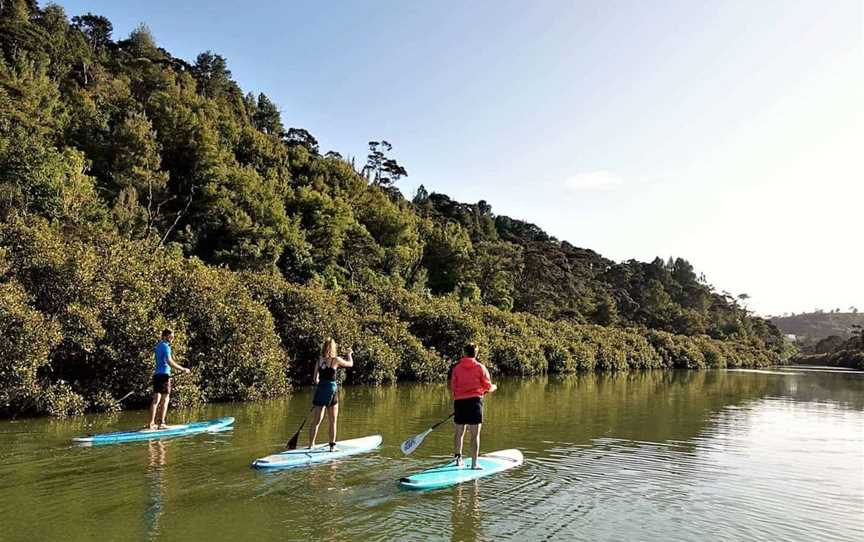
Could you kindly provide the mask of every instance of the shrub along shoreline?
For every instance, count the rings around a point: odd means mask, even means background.
[[[853,369],[864,370],[864,351],[847,350],[845,349],[830,353],[812,354],[803,354],[792,357],[790,363],[794,365],[811,365],[833,367],[841,367]]]
[[[756,343],[679,335],[657,330],[609,327],[548,320],[526,313],[510,312],[451,296],[436,296],[410,291],[379,276],[356,286],[332,289],[313,281],[303,285],[290,282],[275,273],[235,271],[206,265],[175,250],[154,250],[152,245],[99,230],[70,232],[41,218],[8,221],[0,230],[0,330],[6,340],[0,408],[4,416],[44,414],[62,416],[117,409],[116,399],[134,391],[124,406],[146,404],[153,367],[152,349],[163,326],[175,328],[175,355],[194,371],[190,377],[177,379],[173,397],[181,408],[211,401],[248,401],[288,394],[292,384],[308,383],[311,363],[324,336],[335,336],[341,345],[355,347],[355,368],[344,373],[347,383],[374,385],[402,381],[432,381],[442,379],[465,341],[476,341],[492,374],[529,376],[550,373],[685,368],[689,369],[765,366],[780,362],[780,356]]]

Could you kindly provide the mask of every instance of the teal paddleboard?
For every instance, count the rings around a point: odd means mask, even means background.
[[[106,444],[174,437],[209,432],[218,432],[230,429],[235,420],[232,416],[186,424],[170,425],[163,429],[144,429],[133,431],[107,433],[73,438],[74,442],[89,444]]]
[[[338,441],[332,453],[328,444],[320,444],[311,449],[303,449],[289,450],[257,459],[251,465],[258,469],[282,469],[300,467],[313,464],[326,462],[373,450],[381,445],[383,439],[379,434],[366,437],[342,441]]]
[[[478,459],[478,463],[481,469],[471,469],[471,459],[466,459],[462,467],[457,466],[455,461],[400,479],[398,484],[404,488],[420,490],[426,490],[443,488],[488,476],[513,468],[522,464],[524,460],[522,453],[515,449],[497,451],[482,455]]]

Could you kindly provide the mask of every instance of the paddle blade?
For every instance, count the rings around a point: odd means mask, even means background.
[[[432,429],[428,429],[422,433],[408,439],[401,444],[400,448],[404,455],[409,455],[414,451],[421,445],[423,441],[432,431]]]
[[[299,429],[286,444],[286,448],[289,450],[293,450],[297,448],[299,437]]]
[[[293,450],[297,448],[300,433],[305,424],[306,418],[304,418],[299,428],[287,443],[285,447],[289,450]]]

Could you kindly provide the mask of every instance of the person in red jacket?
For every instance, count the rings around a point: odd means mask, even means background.
[[[487,393],[494,392],[498,387],[491,382],[488,370],[476,358],[479,349],[476,344],[470,343],[463,348],[463,357],[450,370],[450,385],[454,403],[454,421],[455,425],[454,454],[458,466],[463,466],[462,455],[463,439],[467,425],[471,438],[471,454],[472,458],[471,469],[481,469],[477,462],[479,453],[480,433],[483,417],[483,396]]]

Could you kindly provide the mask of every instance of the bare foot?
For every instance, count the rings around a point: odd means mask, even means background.
[[[477,464],[474,464],[472,461],[472,465],[471,470],[483,470],[483,468],[481,465]]]
[[[458,467],[462,467],[465,465],[461,456],[457,456],[456,459],[456,466]]]
[[[168,428],[168,427],[164,422],[159,424],[157,429],[160,430],[164,430]]]
[[[155,430],[157,427],[158,426],[154,423],[149,423],[145,428],[145,430]]]

